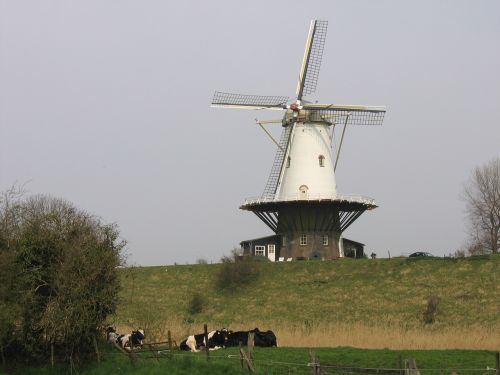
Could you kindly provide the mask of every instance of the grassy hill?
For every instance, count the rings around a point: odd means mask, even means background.
[[[335,346],[344,345],[373,348],[415,349],[442,348],[499,349],[500,342],[500,255],[459,259],[437,258],[428,259],[404,258],[361,260],[346,259],[330,262],[313,262],[261,263],[259,276],[255,282],[237,290],[221,292],[216,288],[215,278],[222,265],[179,265],[152,267],[134,267],[121,270],[123,285],[120,304],[114,322],[117,326],[125,328],[141,326],[146,328],[152,337],[162,339],[169,328],[177,339],[195,331],[200,332],[204,322],[211,327],[229,327],[233,329],[270,328],[277,332],[279,344],[289,346]],[[422,316],[430,297],[438,297],[436,320],[433,324],[423,324]],[[202,312],[193,315],[188,313],[188,304],[195,292],[203,294],[205,303]]]

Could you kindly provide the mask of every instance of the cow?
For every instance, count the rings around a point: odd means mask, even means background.
[[[209,350],[216,350],[227,346],[228,333],[229,331],[225,329],[208,332],[207,338],[208,336],[208,346]],[[198,352],[200,348],[206,346],[205,341],[204,333],[202,334],[197,334],[189,336],[184,340],[180,344],[179,349],[187,351]]]
[[[270,330],[264,332],[259,330],[260,329],[256,328],[249,331],[235,331],[237,332],[229,331],[228,335],[227,346],[239,346],[240,342],[243,346],[248,344],[248,333],[254,333],[254,345],[258,347],[277,347],[277,339],[275,334]]]
[[[116,333],[116,329],[114,327],[110,326],[106,329],[106,339],[108,343],[113,344],[117,342],[117,338],[119,337],[119,334]]]
[[[143,342],[145,338],[144,330],[140,329],[136,330],[138,331],[132,331],[132,333],[130,334],[123,334],[118,336],[116,340],[117,343],[124,349],[128,351],[132,351],[133,349],[137,347],[142,348]]]
[[[257,327],[254,330],[254,345],[258,347],[277,347],[277,339],[275,333],[270,330],[263,332],[264,331],[259,331]]]
[[[227,344],[228,347],[232,347],[239,346],[240,342],[245,346],[248,344],[248,335],[249,331],[229,331],[228,337]]]

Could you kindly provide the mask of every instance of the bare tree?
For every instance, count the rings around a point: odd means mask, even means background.
[[[26,183],[22,184],[18,184],[14,184],[6,190],[0,192],[0,245],[4,242],[6,247],[9,248],[11,240],[9,236],[13,231],[12,228],[17,225],[16,219],[17,217],[16,212],[19,208],[19,203],[26,192],[26,188],[25,190]]]
[[[472,243],[470,248],[477,252],[497,254],[500,248],[500,158],[497,157],[483,165],[474,169],[469,180],[464,187],[464,198],[466,202],[466,209],[470,226],[470,232]]]

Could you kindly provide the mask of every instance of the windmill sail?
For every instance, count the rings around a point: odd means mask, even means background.
[[[285,155],[287,150],[291,132],[293,125],[289,125],[284,128],[281,135],[279,143],[280,147],[278,147],[269,177],[267,182],[262,196],[263,198],[274,199],[274,198],[284,162]]]
[[[300,74],[296,92],[298,101],[302,100],[302,97],[315,92],[320,69],[327,31],[328,21],[313,20],[311,23],[309,34],[307,41]]]
[[[386,110],[383,106],[344,105],[328,104],[311,104],[307,103],[302,106],[306,111],[311,111],[310,119],[314,121],[324,121],[335,124],[343,124],[347,121],[347,125],[382,125]]]
[[[268,109],[281,110],[285,108],[289,98],[286,96],[272,96],[250,95],[220,92],[216,91],[212,100],[211,106],[214,107],[247,109]]]
[[[327,30],[328,22],[324,21],[313,20],[311,22],[309,34],[307,41],[297,89],[297,99],[301,100],[302,96],[315,92],[321,64]],[[280,140],[280,146],[277,150],[271,171],[263,194],[263,198],[267,198],[274,199],[282,172],[288,147],[294,126],[293,121],[290,125],[285,127],[282,132]],[[286,120],[287,114],[284,115]]]

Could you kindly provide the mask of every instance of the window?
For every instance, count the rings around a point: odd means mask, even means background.
[[[324,163],[325,157],[322,155],[321,155],[318,157],[319,161],[319,165],[320,167],[324,167]]]
[[[328,235],[323,235],[323,239],[322,243],[323,241],[323,246],[328,246]]]
[[[307,245],[307,235],[303,234],[301,235],[300,236],[300,245],[302,246]]]
[[[269,244],[268,247],[268,254],[270,255],[275,253],[275,245],[273,244]]]
[[[286,168],[289,168],[290,167],[291,157],[289,156],[287,157]]]
[[[255,246],[255,256],[265,256],[265,246]]]

